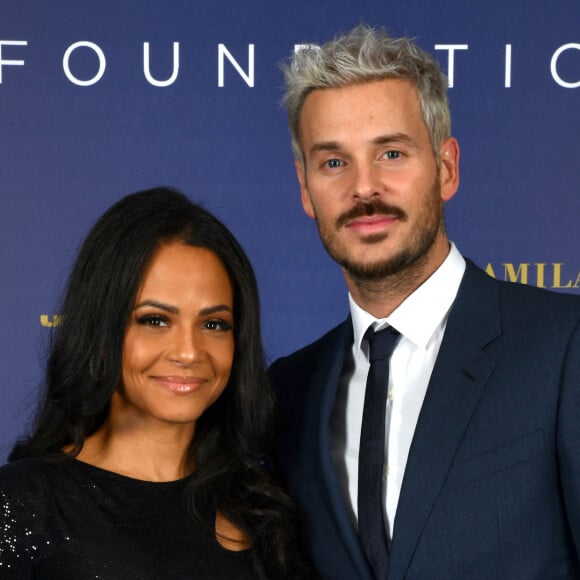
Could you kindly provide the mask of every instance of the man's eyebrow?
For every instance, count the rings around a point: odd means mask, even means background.
[[[372,139],[371,143],[377,145],[383,145],[393,143],[403,143],[411,145],[415,142],[410,136],[404,133],[396,132],[398,133],[380,135]],[[319,152],[339,151],[342,149],[342,145],[336,141],[324,141],[322,142],[314,143],[309,151],[309,157]]]
[[[394,143],[398,143],[413,144],[414,142],[412,138],[408,135],[404,133],[395,133],[391,134],[380,135],[372,140],[373,143],[378,145]]]
[[[313,144],[309,151],[309,155],[312,155],[318,152],[323,151],[321,152],[328,151],[336,151],[341,149],[340,143],[335,141],[329,141],[325,142],[321,142]]]

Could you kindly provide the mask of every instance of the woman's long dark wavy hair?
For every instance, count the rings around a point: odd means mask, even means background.
[[[187,488],[186,501],[194,517],[203,521],[204,506],[211,505],[244,531],[251,540],[255,566],[259,578],[301,578],[309,575],[296,532],[292,504],[270,473],[268,460],[274,431],[274,398],[267,379],[260,329],[259,297],[254,272],[242,248],[227,228],[211,214],[175,190],[156,188],[124,197],[110,208],[95,224],[81,248],[69,278],[61,310],[62,321],[54,335],[46,370],[44,390],[32,435],[16,444],[9,459],[76,456],[83,446],[85,439],[102,425],[108,414],[110,398],[120,382],[125,329],[146,268],[160,244],[175,242],[208,249],[217,255],[227,270],[234,288],[234,361],[228,385],[218,400],[199,418],[189,453],[196,467]],[[213,531],[214,521],[204,521]],[[65,447],[74,450],[67,455],[62,451]]]

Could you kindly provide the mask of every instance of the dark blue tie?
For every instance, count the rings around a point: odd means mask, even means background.
[[[364,334],[369,344],[369,355],[370,365],[366,387],[359,453],[358,488],[358,514],[359,536],[367,559],[376,579],[385,580],[387,576],[388,558],[388,549],[387,534],[384,526],[383,487],[383,473],[385,442],[385,427],[390,356],[400,335],[394,328],[389,327],[376,332],[371,328]]]

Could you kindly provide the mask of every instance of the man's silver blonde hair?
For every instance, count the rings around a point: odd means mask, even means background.
[[[360,24],[350,32],[325,43],[320,47],[310,45],[295,52],[289,61],[281,67],[285,76],[286,88],[283,103],[287,109],[294,156],[304,165],[303,152],[300,145],[299,123],[301,113],[306,97],[314,90],[361,84],[384,79],[405,79],[415,86],[418,94],[424,122],[428,130],[433,151],[438,164],[440,147],[450,135],[451,126],[447,92],[447,80],[433,56],[420,48],[409,38],[391,38],[384,29],[379,30]]]

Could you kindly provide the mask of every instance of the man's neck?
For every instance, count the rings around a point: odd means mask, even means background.
[[[446,251],[436,251],[423,256],[401,271],[389,275],[377,280],[363,280],[355,278],[348,271],[343,270],[347,287],[354,301],[362,308],[378,319],[387,317],[407,298],[429,278],[440,266],[446,258],[449,252],[449,243],[446,239],[445,245]]]

